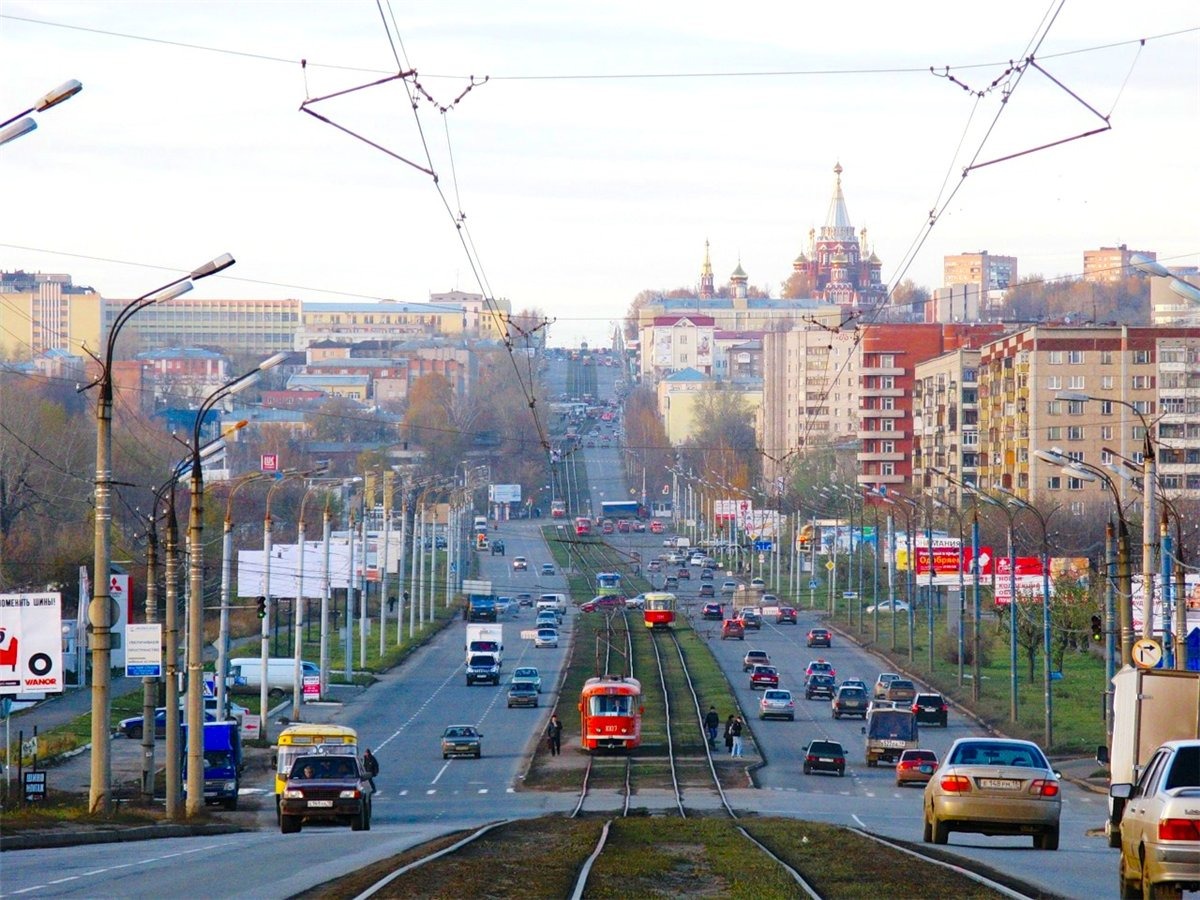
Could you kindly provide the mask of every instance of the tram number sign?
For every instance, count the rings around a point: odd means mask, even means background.
[[[1159,642],[1152,638],[1142,637],[1134,643],[1132,649],[1132,660],[1137,667],[1144,669],[1156,668],[1161,663],[1163,656],[1163,650]]]

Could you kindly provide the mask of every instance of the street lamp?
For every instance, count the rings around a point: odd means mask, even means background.
[[[980,699],[981,685],[981,614],[980,577],[981,573],[979,524],[978,511],[979,497],[974,485],[960,480],[942,470],[930,466],[930,471],[937,473],[958,488],[957,495],[960,502],[964,494],[971,496],[972,514],[971,528],[972,542],[972,601],[973,615],[972,638],[972,698],[976,703]],[[961,614],[965,609],[965,599],[960,605],[960,625],[959,634],[960,662],[959,669],[960,685],[963,675],[962,658],[963,640],[963,628],[961,622]],[[960,574],[960,590],[964,588]],[[963,557],[960,552],[960,571]]]
[[[1143,476],[1143,556],[1142,561],[1143,583],[1143,637],[1151,638],[1154,603],[1154,552],[1157,523],[1154,505],[1157,492],[1157,475],[1154,443],[1150,426],[1141,410],[1131,402],[1115,398],[1095,397],[1082,392],[1060,391],[1056,393],[1056,399],[1072,402],[1085,402],[1089,400],[1105,400],[1126,407],[1136,414],[1142,425],[1144,441],[1142,472]]]
[[[122,327],[133,315],[151,305],[168,301],[192,289],[192,282],[216,273],[234,264],[233,256],[224,254],[191,272],[131,301],[116,317],[108,333],[103,360],[93,354],[93,359],[101,366],[99,378],[83,389],[98,386],[97,421],[93,594],[89,604],[88,619],[92,632],[92,659],[93,667],[91,739],[92,749],[89,794],[89,810],[92,814],[109,812],[111,797],[111,763],[109,726],[111,698],[111,634],[113,615],[109,583],[111,560],[111,498],[112,474],[111,459],[113,390],[112,367],[116,341]]]
[[[958,527],[959,543],[958,565],[959,587],[959,605],[957,635],[957,667],[958,685],[961,689],[964,678],[965,626],[965,593],[964,556],[965,552],[963,519],[960,511],[947,503],[934,496],[931,489],[926,489],[926,493],[929,497],[934,507],[942,509],[947,513],[947,517],[953,517]]]
[[[1007,524],[1007,539],[1010,574],[1009,618],[1010,622],[1010,721],[1016,723],[1018,718],[1017,630],[1016,619],[1017,598],[1016,583],[1016,565],[1014,535],[1014,524],[1015,510],[1007,503],[987,493],[977,486],[971,488],[979,500],[1002,511],[1005,516]]]
[[[37,122],[27,114],[34,112],[42,112],[70,98],[82,90],[82,85],[79,81],[72,79],[59,86],[41,97],[32,107],[22,111],[0,123],[0,146],[38,128]]]
[[[1153,276],[1171,279],[1168,289],[1182,298],[1193,302],[1200,303],[1200,288],[1184,280],[1170,271],[1155,260],[1149,258],[1142,254],[1135,253],[1130,255],[1130,263],[1137,269],[1142,272]]]
[[[277,365],[288,357],[282,352],[272,356],[248,372],[230,381],[212,393],[200,404],[193,426],[191,440],[189,536],[189,593],[187,647],[187,792],[185,812],[189,818],[201,811],[204,805],[203,750],[203,679],[202,673],[203,585],[203,456],[201,450],[201,433],[206,416],[218,403],[255,383],[263,372]]]

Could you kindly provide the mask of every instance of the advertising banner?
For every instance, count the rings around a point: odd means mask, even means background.
[[[489,484],[489,502],[496,503],[520,503],[522,495],[521,484]]]
[[[958,546],[948,547],[934,546],[933,551],[934,575],[957,575],[959,571],[959,550]],[[928,575],[930,567],[930,548],[918,546],[915,550],[916,556],[916,575]],[[992,547],[980,547],[980,574],[990,576],[993,571],[993,558]],[[962,572],[969,575],[974,571],[972,564],[973,552],[971,546],[963,548],[962,559]]]
[[[159,677],[163,674],[162,647],[162,626],[159,622],[150,624],[128,624],[126,630],[126,636],[125,677]]]
[[[32,692],[61,692],[65,689],[62,656],[61,594],[57,592],[0,594],[0,694],[18,694]]]

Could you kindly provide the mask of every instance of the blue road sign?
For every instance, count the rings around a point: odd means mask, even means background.
[[[754,544],[754,550],[757,552],[767,552],[773,550],[773,542],[770,540],[756,540]]]
[[[815,590],[818,586],[818,580],[814,578],[809,580],[808,586],[810,590]]]

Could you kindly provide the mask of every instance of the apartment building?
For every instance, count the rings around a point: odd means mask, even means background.
[[[1037,459],[1034,450],[1056,447],[1071,458],[1098,466],[1119,461],[1119,456],[1141,463],[1147,425],[1168,407],[1173,411],[1158,423],[1152,435],[1168,464],[1169,491],[1200,489],[1200,427],[1190,426],[1188,409],[1200,407],[1200,365],[1194,361],[1200,328],[1164,328],[1121,326],[1073,328],[1033,326],[983,346],[979,370],[980,434],[979,483],[986,488],[1002,487],[1030,500],[1067,507],[1072,514],[1081,515],[1090,501],[1107,497],[1105,484],[1068,477],[1056,465]],[[1058,399],[1063,391],[1089,395],[1088,401]],[[1126,497],[1131,488],[1119,477],[1117,482]]]
[[[878,490],[883,487],[904,488],[911,485],[914,473],[914,439],[913,400],[917,366],[954,349],[977,347],[1001,333],[1000,325],[932,324],[889,324],[869,327],[861,336],[861,362],[859,372],[858,438],[861,442],[857,458],[859,466],[858,483],[868,490]]]
[[[858,390],[861,350],[854,330],[834,331],[817,328],[797,328],[789,331],[771,331],[764,333],[762,342],[763,410],[760,438],[764,453],[764,476],[769,482],[786,471],[787,461],[791,456],[855,440],[858,427]]]
[[[102,302],[100,295],[91,288],[74,285],[67,274],[13,272],[0,272],[0,339],[0,357],[17,360],[35,360],[52,351],[61,351],[80,357],[84,345],[94,351],[100,347]]]
[[[1115,247],[1104,247],[1085,251],[1083,257],[1083,278],[1088,281],[1105,282],[1117,282],[1138,272],[1132,265],[1130,259],[1133,254],[1139,254],[1152,260],[1156,260],[1156,252],[1150,251],[1130,250],[1124,243]]]
[[[712,315],[659,315],[642,327],[639,335],[641,340],[640,374],[643,381],[655,382],[675,372],[692,369],[705,376],[713,375],[715,327]]]
[[[972,285],[978,289],[978,293],[986,296],[991,291],[1006,291],[1018,281],[1018,261],[1016,257],[991,254],[986,250],[978,252],[944,256],[943,286]]]
[[[979,452],[978,373],[981,351],[977,349],[959,348],[916,365],[913,398],[913,427],[915,440],[912,466],[914,484],[931,489],[938,498],[955,507],[961,506],[963,495],[961,484],[976,484]]]
[[[1172,290],[1173,280],[1164,278],[1149,278],[1152,321],[1155,326],[1174,325],[1200,325],[1200,305]],[[1168,269],[1180,279],[1200,290],[1200,274],[1195,267],[1168,267]]]

